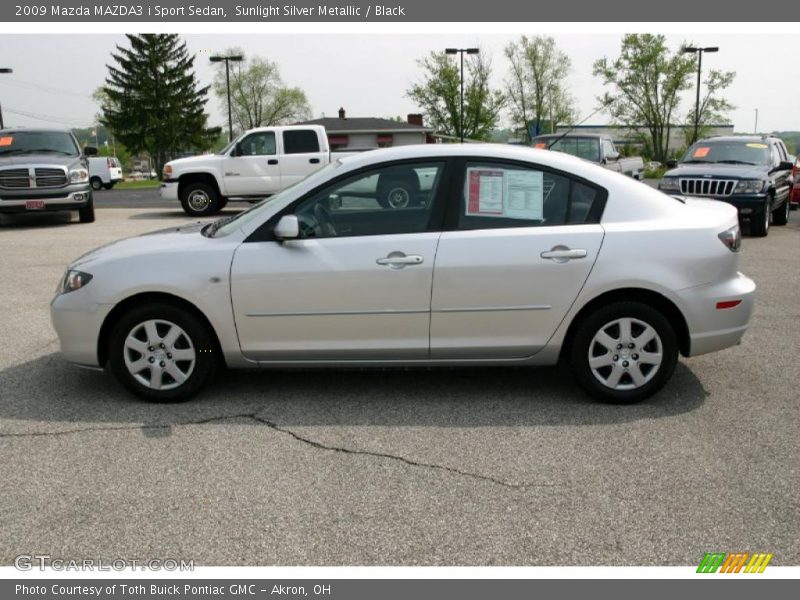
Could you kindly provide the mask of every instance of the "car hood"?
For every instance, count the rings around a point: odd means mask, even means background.
[[[36,154],[26,154],[6,156],[0,155],[0,168],[16,165],[42,164],[51,165],[56,165],[68,167],[81,161],[79,156],[68,156],[51,153],[38,153]]]
[[[682,164],[677,167],[666,172],[664,177],[702,177],[736,179],[760,179],[766,177],[768,173],[768,167],[765,165],[750,165],[710,163],[708,164]]]
[[[136,236],[115,241],[99,247],[79,257],[70,264],[70,268],[79,268],[88,264],[101,262],[112,261],[116,259],[174,251],[189,251],[207,243],[212,240],[203,236],[200,231],[207,223],[197,222],[147,233]]]
[[[172,160],[168,163],[174,166],[181,166],[213,162],[222,158],[222,156],[215,154],[204,154],[206,155],[191,156]]]

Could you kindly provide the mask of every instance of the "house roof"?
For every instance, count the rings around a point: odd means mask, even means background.
[[[363,118],[342,118],[329,117],[305,121],[297,124],[300,125],[320,125],[324,126],[328,133],[338,133],[342,134],[355,133],[373,133],[377,132],[388,133],[415,132],[433,132],[432,128],[386,119],[369,117]]]

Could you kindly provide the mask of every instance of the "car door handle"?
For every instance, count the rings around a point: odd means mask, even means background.
[[[314,164],[318,164],[320,163],[320,159],[318,158],[310,158],[309,161],[309,163]]]
[[[540,255],[542,259],[550,259],[558,263],[563,263],[573,259],[585,258],[588,255],[587,250],[583,249],[571,249],[567,246],[559,245],[553,247],[551,250],[542,252]]]
[[[278,160],[276,159],[269,159],[268,161],[268,165],[276,165],[278,164]]]
[[[408,265],[418,265],[423,263],[424,261],[423,257],[419,255],[406,255],[401,252],[393,252],[385,257],[379,258],[376,261],[377,264],[383,266],[389,266],[390,268],[397,269],[402,268]]]

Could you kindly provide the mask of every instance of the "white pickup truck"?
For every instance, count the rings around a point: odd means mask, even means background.
[[[180,202],[185,212],[192,216],[211,216],[223,209],[228,201],[254,201],[269,197],[290,186],[330,163],[354,153],[341,152],[331,153],[325,129],[321,126],[279,126],[253,129],[245,132],[218,153],[172,160],[164,166],[161,194],[162,199]],[[385,208],[403,208],[417,203],[420,193],[431,187],[431,174],[419,169],[399,166],[391,175],[361,180],[373,186],[372,190],[352,190],[354,194],[369,193]]]
[[[640,156],[632,157],[622,157],[611,139],[605,136],[596,134],[567,133],[565,134],[552,134],[538,136],[532,140],[532,145],[537,148],[542,148],[567,153],[600,165],[607,169],[618,172],[638,180],[643,179],[644,167],[644,161]]]

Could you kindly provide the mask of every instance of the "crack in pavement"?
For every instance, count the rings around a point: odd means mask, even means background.
[[[512,482],[490,476],[463,470],[444,465],[417,461],[398,455],[367,450],[361,450],[337,446],[328,445],[305,437],[290,429],[284,428],[254,412],[229,415],[215,416],[199,420],[162,424],[146,424],[90,427],[44,432],[4,433],[0,431],[0,439],[9,438],[61,436],[100,431],[106,432],[170,428],[178,426],[200,425],[220,421],[238,419],[250,419],[262,424],[279,433],[290,436],[295,440],[317,449],[351,455],[359,455],[396,461],[412,467],[444,471],[456,475],[490,483],[514,490],[523,490],[530,487],[552,487],[556,484],[520,482]]]

